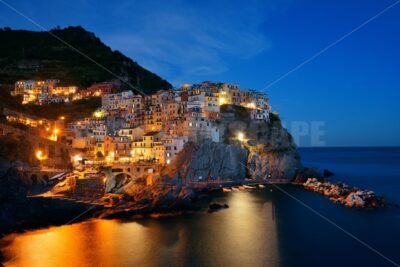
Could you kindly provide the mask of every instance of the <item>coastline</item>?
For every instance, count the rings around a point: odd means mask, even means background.
[[[59,226],[65,224],[76,223],[91,219],[122,219],[146,217],[156,218],[168,216],[173,216],[191,213],[206,211],[211,203],[210,193],[217,191],[222,192],[222,187],[217,188],[198,188],[192,192],[189,199],[181,196],[177,196],[172,200],[173,204],[162,205],[171,202],[168,198],[154,203],[154,199],[150,201],[125,201],[109,206],[80,201],[72,201],[59,198],[40,197],[28,197],[17,203],[8,204],[13,207],[13,214],[17,220],[13,222],[7,222],[3,220],[0,229],[0,235],[4,235],[55,226]],[[237,186],[244,183],[235,183]]]
[[[208,188],[206,187],[193,189],[189,199],[176,196],[173,200],[174,205],[163,205],[169,201],[165,200],[152,203],[152,201],[145,202],[125,201],[112,205],[91,204],[87,202],[77,201],[69,201],[55,198],[39,197],[29,197],[22,202],[15,206],[15,210],[20,216],[14,224],[7,224],[1,229],[0,234],[4,236],[9,234],[44,228],[54,226],[60,226],[66,224],[76,223],[92,219],[139,219],[148,217],[153,218],[167,217],[206,211],[211,203],[211,193],[216,191],[225,192],[223,188],[229,188],[240,187],[244,190],[251,192],[249,188],[243,189],[244,185],[252,185],[259,189],[265,189],[264,186],[273,185],[274,183],[261,181],[256,183],[235,183],[235,186],[230,183],[217,188]],[[346,202],[334,201],[329,197],[332,202],[341,204],[350,208],[354,207],[360,209],[374,209],[388,206],[383,198],[377,197],[373,195],[377,201],[376,205],[361,206],[356,204],[351,206],[346,204]],[[316,190],[308,188],[303,182],[293,181],[291,182],[281,182],[276,184],[283,185],[289,185],[320,193],[324,196],[324,191]]]

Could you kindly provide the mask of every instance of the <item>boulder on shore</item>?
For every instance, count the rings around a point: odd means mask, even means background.
[[[345,205],[348,207],[358,207],[363,208],[365,205],[365,201],[361,198],[359,194],[352,192],[346,197],[345,201]]]
[[[226,204],[213,203],[209,205],[208,213],[209,212],[215,212],[220,210],[229,208],[229,206],[230,205]]]
[[[362,190],[354,187],[352,188],[343,183],[339,183],[333,184],[327,181],[321,181],[316,178],[310,178],[302,185],[307,189],[316,192],[318,192],[329,198],[331,201],[345,205],[346,207],[367,208],[371,208],[384,207],[386,204],[385,200],[381,197],[377,197],[372,191]]]

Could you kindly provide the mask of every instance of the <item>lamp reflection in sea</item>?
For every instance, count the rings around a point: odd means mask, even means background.
[[[1,249],[7,259],[11,259],[5,266],[54,266],[58,267],[89,266],[222,266],[279,266],[279,254],[277,240],[276,226],[273,216],[272,204],[263,192],[241,192],[217,195],[213,201],[229,204],[230,208],[219,212],[208,214],[201,213],[158,219],[145,219],[134,221],[102,220],[94,220],[86,222],[17,234],[9,235],[2,240]]]
[[[203,216],[190,225],[190,229],[185,232],[186,237],[185,240],[189,240],[186,246],[186,253],[188,257],[185,267],[190,265],[190,261],[195,261],[200,266],[279,266],[279,258],[277,228],[273,216],[272,202],[265,202],[265,198],[260,198],[254,193],[241,191],[230,193],[225,197],[220,200],[216,199],[222,203],[228,203],[230,208],[221,212],[212,213],[208,216]]]

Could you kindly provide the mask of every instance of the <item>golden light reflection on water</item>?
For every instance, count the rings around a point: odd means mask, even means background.
[[[248,192],[237,192],[223,195],[219,201],[228,203],[230,208],[221,212],[209,214],[199,214],[160,219],[149,219],[132,222],[123,222],[115,220],[95,220],[77,224],[58,227],[7,236],[3,241],[10,243],[1,249],[8,260],[16,257],[5,266],[54,266],[58,267],[67,266],[189,266],[197,265],[202,266],[279,266],[277,243],[276,226],[272,216],[272,204]]]
[[[91,258],[91,254],[95,253],[99,256],[96,252],[98,243],[94,242],[97,238],[100,231],[96,230],[103,225],[116,224],[112,221],[96,221],[58,227],[53,227],[48,229],[29,232],[21,234],[15,234],[7,237],[8,240],[12,242],[10,247],[7,247],[4,252],[7,258],[13,259],[5,264],[7,266],[81,266],[85,262],[87,258]],[[92,260],[97,259],[92,257]]]
[[[213,227],[200,230],[207,233],[200,242],[206,244],[203,248],[207,251],[212,251],[212,255],[217,255],[204,260],[204,265],[213,266],[216,262],[216,266],[279,266],[279,259],[276,226],[272,216],[272,203],[260,201],[250,192],[233,192],[229,197],[227,201],[230,207],[228,210],[212,214],[209,219]]]

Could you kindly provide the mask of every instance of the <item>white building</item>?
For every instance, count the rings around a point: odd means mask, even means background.
[[[269,110],[263,109],[255,109],[251,110],[250,116],[252,120],[258,120],[269,121]]]
[[[121,93],[103,95],[102,98],[102,108],[106,110],[115,110],[120,109],[131,110],[133,109],[134,101],[134,95],[132,91],[119,92]]]
[[[205,94],[205,98],[203,110],[204,112],[213,113],[220,113],[220,109],[219,94],[217,93],[210,92]]]
[[[240,89],[239,85],[233,84],[225,83],[221,85],[220,89],[219,87],[220,99],[220,104],[227,104],[240,105]]]
[[[117,133],[118,136],[124,136],[129,137],[131,141],[135,141],[142,140],[145,133],[144,129],[141,127],[137,127],[135,128],[123,128],[118,130]]]
[[[202,112],[191,112],[186,114],[185,118],[184,127],[184,135],[188,137],[190,141],[198,142],[201,140],[210,140],[214,142],[220,142],[220,132],[218,127],[211,121],[206,118],[202,117]]]
[[[198,107],[199,108],[204,108],[205,104],[205,97],[206,93],[204,92],[196,91],[192,91],[192,95],[191,93],[188,97],[187,106],[186,106],[188,110],[191,109]]]
[[[185,144],[188,142],[188,137],[186,136],[172,137],[168,136],[170,137],[164,137],[163,141],[165,149],[165,160],[166,164],[169,164],[175,160],[177,154],[183,149]]]
[[[103,124],[96,127],[95,126],[92,130],[92,135],[96,142],[103,142],[105,137],[107,134],[107,129],[105,124]]]

